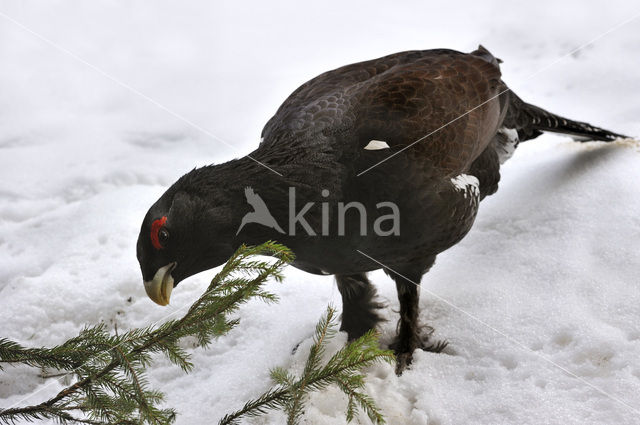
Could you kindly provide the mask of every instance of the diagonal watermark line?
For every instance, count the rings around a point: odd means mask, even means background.
[[[423,136],[396,152],[383,159],[361,172],[357,174],[357,178],[381,164],[389,160],[418,143],[467,115],[512,89],[508,88],[495,95],[443,125],[435,130]],[[538,75],[559,62],[592,44],[598,40],[626,25],[639,17],[640,17],[640,11],[630,18],[627,19],[617,24],[613,27],[574,49],[541,68],[535,72],[527,76],[523,81],[527,81]]]
[[[527,77],[523,80],[526,81],[532,78],[545,71],[559,62],[581,50],[587,47],[600,39],[613,32],[628,24],[636,19],[640,16],[640,11],[633,15],[629,18],[620,22],[604,32],[585,43],[577,47],[548,64],[543,67]]]
[[[230,147],[236,149],[233,146],[204,128],[161,104],[157,101],[99,68],[67,49],[36,32],[1,11],[0,16],[55,48],[87,66],[120,86],[141,97],[178,119],[214,139]],[[549,359],[530,349],[530,348],[478,318],[454,305],[445,299],[430,291],[426,291],[442,301],[521,347],[532,352],[539,357],[615,401],[619,402],[640,415],[640,411],[621,400],[607,393]],[[599,39],[634,20],[639,17],[640,13],[619,24],[597,37],[554,61],[525,79],[529,79],[545,70],[566,57],[584,48]],[[507,89],[429,134],[421,138],[377,164],[362,172],[358,176],[421,141],[455,121],[459,119],[509,90]],[[189,305],[184,305],[152,323],[152,326],[189,307]],[[356,250],[361,254],[416,285],[418,284],[386,266],[359,250]],[[42,387],[8,408],[12,408],[31,397],[58,381],[52,381],[51,383]],[[247,155],[250,159],[280,176],[281,174],[251,156]],[[115,348],[126,341],[124,341],[107,350]],[[75,372],[70,370],[65,376]]]
[[[71,57],[77,61],[85,65],[115,83],[146,100],[162,110],[217,141],[235,149],[235,147],[206,129],[178,113],[168,108],[154,99],[143,93],[119,79],[115,77],[69,50],[26,26],[20,22],[0,11],[0,16],[49,45]],[[11,409],[55,384],[60,380],[54,380],[43,386],[2,410]],[[150,326],[153,326],[184,310],[191,305],[184,305],[153,322]],[[280,176],[284,176],[282,174],[249,155],[245,155],[250,159],[267,169]],[[109,351],[128,341],[124,341],[100,352],[102,353]],[[63,378],[72,374],[83,365],[65,373],[62,377]]]
[[[498,334],[514,344],[532,353],[551,365],[559,369],[605,396],[632,410],[636,414],[640,415],[640,410],[630,405],[626,402],[594,385],[585,379],[579,376],[545,356],[533,350],[529,347],[474,315],[459,307],[437,294],[421,286],[417,283],[358,249],[355,250],[365,257],[376,263],[385,269],[390,271],[408,281],[454,309]]]
[[[235,150],[236,148],[232,145],[191,120],[167,107],[154,99],[95,65],[89,62],[68,49],[35,31],[6,14],[0,11],[0,16],[49,45],[88,67],[120,86],[142,98],[181,121],[219,142]],[[267,169],[282,177],[282,174],[258,160],[249,155],[245,155],[250,159]]]
[[[396,152],[383,159],[361,172],[357,174],[357,178],[362,175],[381,164],[389,160],[418,143],[441,130],[456,121],[462,118],[491,101],[510,90],[508,88],[478,105],[462,114],[433,131],[425,135],[408,145]]]
[[[113,346],[96,353],[92,356],[86,359],[84,363],[73,369],[58,376],[47,384],[32,392],[7,407],[0,408],[0,411],[13,409],[25,401],[40,393],[46,389],[52,386],[68,376],[72,375],[85,364],[90,360],[101,354],[108,352],[118,347],[124,343],[131,341],[129,340],[124,340]],[[173,311],[153,322],[148,327],[152,327],[178,313],[190,306],[190,304],[187,304]],[[211,291],[206,291],[203,296],[209,293]]]

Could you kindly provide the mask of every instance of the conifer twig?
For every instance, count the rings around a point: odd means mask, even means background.
[[[249,401],[238,411],[228,414],[219,421],[218,425],[235,425],[241,417],[259,415],[271,410],[284,410],[287,415],[287,425],[297,425],[301,418],[306,400],[311,392],[324,389],[330,385],[336,385],[344,392],[348,399],[346,418],[349,423],[357,414],[357,406],[363,409],[375,424],[384,424],[385,420],[372,398],[363,392],[365,382],[361,370],[373,364],[381,362],[393,363],[396,359],[391,351],[380,349],[378,345],[378,334],[372,330],[334,354],[323,366],[322,361],[327,342],[336,332],[336,310],[329,305],[326,313],[317,325],[313,343],[303,371],[300,377],[296,377],[281,368],[276,368],[271,371],[271,376],[276,385],[254,400]]]
[[[148,388],[145,369],[151,362],[151,354],[161,353],[187,373],[193,366],[188,353],[178,345],[180,339],[186,336],[196,336],[197,346],[206,347],[215,338],[225,334],[238,323],[238,319],[229,319],[229,315],[250,299],[257,298],[270,302],[278,300],[274,295],[263,290],[262,286],[269,277],[281,282],[283,266],[293,260],[293,254],[285,247],[271,241],[258,246],[239,248],[213,279],[206,292],[193,304],[182,318],[168,321],[157,326],[131,330],[119,335],[111,335],[103,324],[83,329],[78,336],[52,348],[26,348],[8,339],[0,338],[0,371],[3,364],[24,364],[35,367],[62,370],[78,379],[50,399],[35,405],[0,409],[0,423],[12,423],[18,420],[55,419],[58,423],[117,424],[138,424],[143,423],[165,425],[174,422],[175,411],[157,408],[163,397],[161,393]],[[249,259],[256,255],[267,255],[275,257],[276,261],[268,262]],[[70,411],[80,412],[84,417],[71,416]]]

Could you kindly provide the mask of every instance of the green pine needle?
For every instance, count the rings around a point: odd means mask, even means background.
[[[348,423],[357,416],[359,408],[363,410],[375,424],[385,424],[385,419],[372,398],[364,392],[364,376],[359,372],[363,369],[379,362],[393,363],[396,359],[390,350],[381,350],[378,346],[378,334],[374,331],[370,331],[337,352],[322,366],[322,361],[327,343],[336,334],[336,310],[329,305],[326,313],[317,324],[313,342],[302,375],[297,378],[283,368],[275,368],[271,370],[271,377],[277,386],[268,390],[258,398],[248,402],[238,411],[228,414],[220,420],[218,425],[236,425],[241,417],[262,414],[270,410],[283,410],[287,416],[287,425],[297,425],[303,416],[305,403],[311,392],[320,391],[334,384],[343,391],[348,398],[346,417]]]
[[[180,340],[186,336],[195,337],[196,346],[206,348],[217,338],[227,333],[239,323],[239,319],[230,317],[241,305],[254,298],[270,303],[277,302],[278,297],[262,288],[268,279],[283,281],[282,269],[295,258],[289,249],[273,241],[261,245],[240,247],[212,280],[204,294],[192,304],[184,317],[154,326],[130,330],[120,335],[111,335],[103,324],[84,328],[77,336],[51,348],[28,348],[4,338],[0,338],[0,370],[6,364],[23,364],[37,368],[64,371],[66,376],[75,376],[74,383],[65,388],[54,397],[36,405],[0,409],[0,423],[11,424],[18,420],[29,421],[51,419],[61,424],[79,423],[97,425],[115,424],[122,425],[145,424],[168,425],[174,422],[177,413],[173,409],[159,407],[163,402],[163,393],[149,387],[145,369],[151,366],[153,354],[160,353],[186,373],[194,369],[190,353],[180,346]],[[237,424],[240,417],[261,415],[273,410],[283,410],[288,418],[287,425],[296,425],[300,422],[310,393],[335,385],[347,395],[346,421],[350,422],[363,410],[375,424],[384,424],[384,418],[372,398],[364,392],[365,382],[361,371],[376,362],[394,362],[393,353],[378,348],[378,335],[371,331],[340,350],[323,363],[327,344],[337,331],[335,308],[329,307],[317,325],[313,342],[303,371],[299,377],[282,368],[271,369],[271,377],[276,385],[254,400],[248,401],[241,409],[222,418],[218,424]],[[276,261],[263,261],[255,256],[272,256]]]
[[[213,279],[206,292],[193,304],[182,318],[168,321],[160,325],[131,330],[119,336],[110,334],[103,324],[82,329],[79,335],[51,348],[28,348],[4,338],[0,339],[0,370],[6,364],[25,364],[33,367],[66,371],[68,376],[75,376],[75,382],[60,392],[56,396],[37,405],[0,409],[0,423],[10,424],[20,419],[28,420],[53,419],[62,424],[77,423],[102,424],[145,424],[168,425],[175,420],[175,411],[158,407],[163,401],[163,394],[149,387],[145,369],[151,365],[151,354],[161,353],[187,373],[193,369],[190,354],[179,346],[180,339],[187,336],[195,336],[198,346],[207,347],[216,338],[225,334],[238,324],[238,320],[229,317],[243,304],[254,297],[271,303],[277,301],[277,297],[262,288],[267,279],[282,280],[282,268],[293,260],[293,254],[285,247],[272,241],[258,246],[241,246]],[[275,257],[275,262],[256,259],[257,254]]]

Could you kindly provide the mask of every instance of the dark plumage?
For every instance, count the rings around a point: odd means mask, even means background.
[[[329,71],[305,83],[291,94],[264,127],[261,145],[247,157],[194,170],[179,179],[151,208],[144,220],[138,242],[138,257],[148,294],[159,304],[167,304],[172,287],[188,276],[222,264],[241,243],[258,244],[271,239],[289,246],[297,256],[293,265],[310,273],[335,274],[343,301],[343,328],[354,339],[379,322],[375,292],[365,273],[382,267],[396,282],[400,306],[399,337],[393,345],[399,359],[399,371],[411,362],[411,353],[417,348],[441,351],[443,344],[429,344],[418,323],[418,289],[416,284],[435,262],[436,255],[460,241],[472,227],[480,200],[498,189],[500,162],[507,159],[520,141],[531,139],[548,130],[594,140],[610,141],[622,136],[584,123],[568,120],[521,101],[502,81],[498,60],[482,47],[469,54],[443,49],[403,52]],[[368,217],[363,230],[357,209],[347,211],[343,228],[339,224],[339,202],[359,202]],[[383,220],[392,210],[378,207],[383,201],[395,204],[400,212],[395,233],[393,220]],[[306,203],[314,203],[303,216],[307,223],[292,221],[289,202],[295,193],[294,216],[304,210]],[[264,216],[263,224],[252,222],[251,214]],[[253,202],[259,209],[247,204],[246,187]],[[271,216],[263,214],[262,202],[268,207]]]

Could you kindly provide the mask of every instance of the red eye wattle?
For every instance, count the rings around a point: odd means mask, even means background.
[[[150,236],[152,244],[155,249],[159,250],[164,249],[159,239],[159,233],[162,228],[167,221],[167,217],[163,215],[163,217],[154,221],[151,226],[151,232]]]

